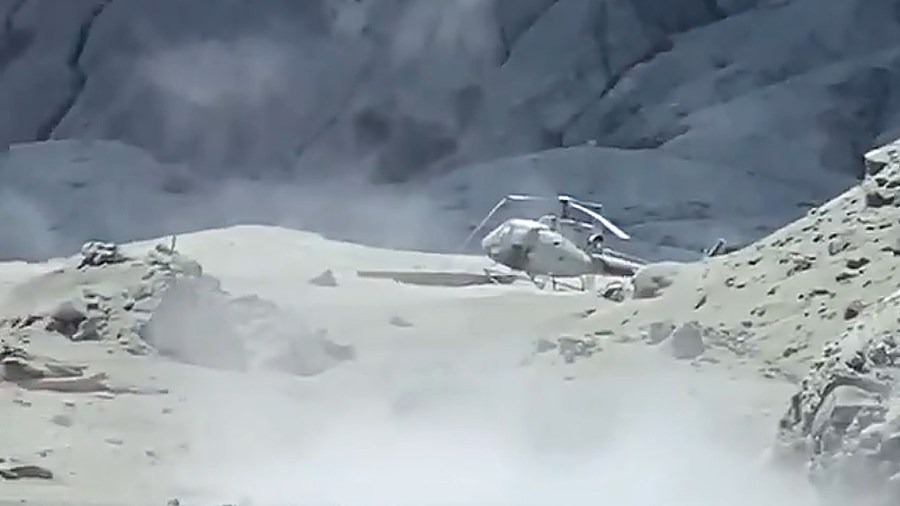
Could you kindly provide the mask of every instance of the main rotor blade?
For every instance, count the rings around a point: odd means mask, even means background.
[[[508,197],[505,197],[498,202],[482,220],[472,231],[466,238],[460,247],[459,251],[465,250],[469,243],[475,236],[488,222],[498,210],[499,211],[508,201],[513,200]]]
[[[506,197],[507,200],[514,201],[539,201],[550,200],[545,197],[535,196],[520,194],[511,194]]]
[[[596,210],[599,210],[603,208],[603,205],[599,203],[574,199],[575,202],[587,207],[592,208]]]
[[[602,224],[606,228],[622,240],[626,240],[630,239],[630,236],[610,221],[598,213],[577,202],[571,202],[570,205],[574,208],[579,210]]]

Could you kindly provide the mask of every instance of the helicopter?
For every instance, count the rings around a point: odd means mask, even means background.
[[[472,231],[459,249],[464,250],[497,212],[506,205],[513,202],[558,201],[561,211],[557,214],[546,214],[538,219],[516,218],[507,219],[486,235],[481,242],[482,251],[492,260],[513,270],[525,273],[533,283],[539,286],[536,276],[548,276],[555,290],[557,284],[556,277],[581,277],[582,290],[586,289],[586,276],[601,274],[630,277],[647,262],[604,247],[605,229],[621,240],[629,240],[630,236],[600,213],[601,204],[578,200],[568,195],[559,195],[554,198],[519,194],[510,194],[501,199]],[[573,213],[577,211],[592,221],[577,219]]]

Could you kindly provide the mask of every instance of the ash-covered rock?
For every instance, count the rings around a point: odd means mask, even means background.
[[[555,350],[560,357],[567,363],[572,363],[581,358],[589,358],[595,353],[600,351],[599,341],[595,338],[591,336],[576,337],[572,336],[563,336],[553,340],[543,338],[536,340],[535,345],[534,354],[543,354]]]
[[[151,267],[145,283],[135,295],[135,307],[145,316],[137,320],[137,332],[141,339],[163,355],[191,364],[232,370],[265,369],[276,370],[304,376],[318,374],[339,363],[356,357],[353,348],[332,342],[324,332],[314,332],[301,318],[282,309],[273,303],[255,296],[234,297],[223,289],[217,279],[204,274],[199,264],[163,248],[156,248],[146,260]]]
[[[802,381],[798,392],[792,396],[788,409],[780,421],[778,441],[780,450],[809,459],[809,478],[823,493],[823,497],[841,504],[878,505],[897,504],[900,500],[900,405],[900,393],[895,387],[900,365],[900,324],[897,319],[900,296],[899,291],[875,305],[838,339],[825,347],[822,357],[813,364],[810,372]]]
[[[301,375],[317,374],[340,362],[354,358],[353,348],[332,342],[323,332],[313,332],[300,317],[256,296],[236,297],[222,289],[219,280],[204,273],[200,264],[163,245],[158,245],[141,258],[130,262],[126,271],[113,273],[96,286],[89,283],[83,287],[79,296],[64,302],[45,314],[28,320],[31,325],[42,320],[46,330],[58,333],[73,341],[117,341],[128,351],[135,354],[156,353],[189,364],[240,371],[258,368],[274,369]],[[103,251],[107,260],[89,263],[94,269],[114,264],[110,259],[122,258],[116,245],[93,246],[90,242],[84,249],[91,252]]]
[[[703,334],[703,328],[696,322],[688,322],[674,330],[671,334],[668,339],[671,355],[677,359],[693,359],[698,357],[704,353],[706,349]]]
[[[614,281],[605,285],[600,291],[600,296],[608,300],[616,302],[624,302],[628,296],[628,287],[623,281]]]
[[[308,283],[315,286],[326,287],[337,287],[338,283],[336,278],[332,270],[328,269],[318,275],[310,279]]]
[[[77,307],[75,302],[67,301],[56,307],[49,315],[49,320],[46,327],[48,331],[57,332],[67,337],[73,337],[79,329],[80,325],[87,319],[86,307]]]
[[[589,358],[600,349],[597,339],[587,336],[579,338],[570,336],[566,336],[558,338],[558,349],[559,353],[563,358],[566,363],[572,363],[579,358]]]
[[[91,241],[83,245],[81,249],[81,259],[78,268],[97,267],[114,264],[122,263],[130,259],[121,252],[118,244],[95,241]]]
[[[638,299],[645,299],[654,298],[660,296],[667,288],[673,284],[681,273],[682,265],[676,262],[661,262],[647,265],[638,270],[638,271],[632,279],[633,291],[633,298]]]

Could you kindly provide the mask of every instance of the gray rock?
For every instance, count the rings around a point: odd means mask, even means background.
[[[636,299],[642,299],[658,297],[663,291],[674,283],[680,273],[683,264],[672,262],[661,262],[642,267],[635,275],[632,280],[634,290],[633,297]]]
[[[77,333],[82,322],[87,319],[86,308],[81,307],[77,307],[76,303],[69,301],[59,305],[50,312],[47,327],[47,331],[57,332],[67,337],[71,338]]]
[[[616,302],[622,302],[626,299],[625,284],[619,281],[615,281],[606,285],[601,291],[601,296],[606,299]]]
[[[559,356],[562,356],[566,363],[572,363],[579,358],[589,358],[595,353],[599,351],[599,342],[594,338],[586,336],[579,338],[568,336],[564,336],[557,339]]]
[[[79,268],[92,267],[101,267],[101,266],[121,263],[130,259],[123,254],[117,244],[93,241],[84,244],[81,249],[81,260],[79,264]]]
[[[880,505],[896,503],[897,482],[893,478],[900,469],[900,399],[893,379],[897,374],[896,358],[900,352],[897,338],[900,328],[896,318],[900,296],[900,291],[861,312],[856,318],[854,325],[837,339],[826,345],[820,358],[815,361],[797,391],[791,398],[787,409],[779,424],[778,443],[790,452],[809,460],[810,480],[825,495],[840,504]]]
[[[412,323],[404,318],[396,315],[390,317],[389,324],[396,327],[405,328],[409,328],[414,327]]]
[[[703,331],[700,325],[696,322],[689,322],[682,325],[672,332],[668,340],[670,349],[673,356],[678,359],[693,359],[698,357],[703,354],[705,350],[705,346],[703,338]]]
[[[320,274],[310,279],[309,283],[316,286],[325,287],[337,287],[338,285],[337,280],[332,271],[329,269],[324,271]]]
[[[0,477],[10,481],[15,480],[30,479],[52,480],[55,476],[50,470],[40,466],[34,465],[20,465],[11,467],[0,469]]]
[[[102,317],[92,316],[80,322],[77,330],[71,337],[72,341],[95,341],[102,340],[101,329],[105,322]]]
[[[843,314],[843,318],[846,320],[850,320],[858,316],[864,308],[864,306],[862,302],[858,300],[854,300],[846,307]]]
[[[672,322],[667,321],[665,322],[655,322],[650,325],[646,332],[646,341],[650,344],[655,345],[661,343],[671,336],[676,327]]]

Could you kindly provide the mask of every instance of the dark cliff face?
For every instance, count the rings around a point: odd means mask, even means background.
[[[859,179],[862,152],[900,135],[900,1],[822,0],[363,0],[0,0],[0,144],[61,139],[115,140],[144,149],[152,158],[118,144],[70,142],[20,146],[0,161],[0,215],[24,224],[0,251],[23,250],[36,257],[98,237],[118,241],[240,222],[279,223],[391,247],[450,248],[507,192],[569,193],[602,202],[610,218],[625,226],[652,258],[698,253],[723,236],[731,244],[744,244],[802,215],[810,205],[838,194]]]
[[[212,171],[231,170],[259,175],[365,170],[377,181],[404,181],[425,171],[588,142],[627,149],[659,149],[742,169],[782,172],[797,164],[815,164],[839,173],[856,170],[858,155],[899,123],[890,90],[897,79],[898,61],[892,56],[900,39],[893,3],[837,0],[825,6],[815,1],[687,0],[660,2],[645,0],[319,0],[311,1],[125,0],[0,0],[0,104],[7,113],[0,120],[0,143],[69,138],[117,139],[147,149],[163,160],[186,161]],[[786,136],[808,153],[796,161],[777,160],[787,149]],[[786,111],[781,104],[788,99],[798,103]]]

